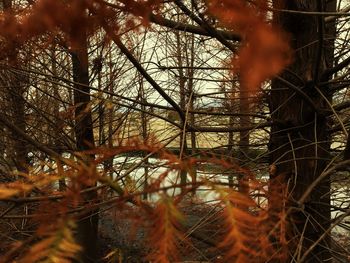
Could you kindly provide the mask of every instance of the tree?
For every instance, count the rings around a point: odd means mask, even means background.
[[[9,118],[12,118],[14,123],[23,130],[27,129],[26,128],[25,111],[25,103],[23,98],[26,90],[26,80],[24,75],[19,72],[9,72],[7,75],[4,71],[1,78],[3,86],[7,87],[7,90],[4,95],[7,102],[7,106],[10,114]],[[26,145],[23,141],[16,139],[17,135],[13,130],[8,142],[12,145],[7,154],[10,161],[19,172],[26,172],[27,168],[28,160],[28,150]],[[21,58],[20,54],[17,50],[13,50],[13,52],[11,60],[15,67],[20,65]],[[2,6],[3,10],[8,12],[12,12],[12,0],[2,0]]]
[[[296,250],[291,256],[297,260],[304,259],[308,261],[326,261],[331,258],[330,251],[325,248],[330,248],[330,236],[323,233],[330,228],[331,221],[330,204],[330,178],[323,178],[307,197],[305,193],[312,183],[323,173],[331,159],[330,150],[329,121],[328,114],[332,93],[329,85],[320,86],[320,83],[330,80],[324,75],[325,69],[333,66],[332,55],[333,47],[331,41],[325,42],[327,38],[335,38],[334,34],[327,34],[327,32],[334,32],[334,28],[325,29],[325,24],[322,18],[298,12],[335,12],[335,1],[326,5],[319,1],[276,1],[273,7],[277,10],[285,9],[295,11],[295,13],[283,13],[275,12],[275,23],[281,27],[290,34],[292,46],[295,51],[293,62],[283,74],[272,82],[270,109],[273,122],[271,133],[269,149],[271,158],[270,163],[275,167],[271,177],[283,176],[284,183],[288,185],[291,197],[290,201],[291,213],[292,231],[297,236],[295,246],[302,246],[302,250]],[[305,255],[305,250],[309,255]]]
[[[76,34],[75,45],[71,50],[74,87],[75,126],[74,128],[76,140],[76,147],[78,151],[85,151],[94,148],[95,143],[91,110],[91,104],[89,84],[89,69],[88,46],[88,40],[87,31],[83,24],[87,14],[83,1],[77,1],[77,8],[81,13],[76,14],[82,25],[81,29],[77,24],[73,29],[72,34]],[[96,262],[97,258],[98,212],[98,210],[93,210],[83,215],[81,220],[78,224],[77,231],[77,239],[82,248],[82,252],[81,256],[83,262]],[[86,195],[86,203],[93,202],[97,197],[96,191],[92,191]],[[94,157],[93,155],[84,156],[86,162],[91,162]],[[95,186],[95,183],[86,183],[86,188]]]
[[[327,1],[245,1],[241,0],[209,1],[113,1],[85,0],[69,1],[40,0],[15,2],[11,11],[3,12],[0,17],[0,29],[3,75],[14,72],[24,77],[28,91],[20,94],[22,103],[22,120],[12,121],[0,115],[3,136],[1,167],[5,167],[9,147],[6,143],[13,133],[22,140],[18,147],[27,147],[22,156],[31,162],[16,180],[10,182],[7,172],[2,171],[0,190],[0,221],[12,227],[3,228],[8,246],[4,246],[4,261],[35,262],[42,260],[96,262],[98,249],[95,242],[100,238],[98,226],[107,234],[105,222],[111,219],[109,212],[114,207],[118,215],[113,221],[118,224],[126,215],[133,229],[145,231],[148,248],[141,256],[155,262],[169,262],[185,259],[183,254],[201,260],[221,259],[225,262],[297,261],[314,261],[339,258],[344,261],[347,255],[338,244],[332,226],[347,227],[345,219],[348,214],[345,191],[348,180],[344,175],[348,166],[348,110],[350,105],[347,97],[349,59],[346,50],[348,35],[344,34],[347,27],[349,9],[344,1]],[[122,230],[113,240],[112,249],[107,256],[110,260],[126,253]],[[13,49],[23,51],[23,65],[10,63]],[[27,238],[26,227],[34,234]],[[185,241],[190,251],[183,252]],[[12,244],[15,239],[22,240],[20,244]],[[17,163],[21,156],[13,156]],[[23,215],[21,207],[28,207]],[[194,180],[186,180],[189,174]]]

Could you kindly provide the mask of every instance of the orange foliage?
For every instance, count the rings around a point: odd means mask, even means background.
[[[239,72],[242,86],[240,87],[248,89],[251,93],[255,94],[262,82],[278,74],[286,66],[291,62],[291,54],[286,35],[279,30],[274,28],[266,22],[266,12],[268,4],[268,0],[257,0],[253,1],[237,0],[228,0],[224,1],[208,0],[208,8],[209,12],[218,18],[225,27],[239,33],[242,37],[242,42],[238,56],[234,57],[233,62],[235,70]]]
[[[181,238],[183,238],[183,236],[179,229],[181,225],[180,224],[184,218],[180,211],[176,207],[173,200],[166,196],[162,196],[162,197],[146,220],[150,222],[149,233],[149,243],[151,246],[151,252],[148,257],[151,262],[160,263],[168,263],[176,261],[178,259],[177,252],[178,254],[177,241]]]
[[[145,191],[160,192],[170,171],[191,171],[191,167],[200,163],[213,164],[221,168],[234,171],[245,176],[251,190],[263,193],[266,198],[270,198],[264,189],[265,184],[256,180],[252,172],[234,163],[215,157],[183,159],[167,151],[155,140],[151,138],[145,141],[137,139],[121,142],[116,148],[99,148],[79,154],[95,154],[97,158],[88,164],[65,159],[65,169],[58,163],[55,173],[39,174],[34,177],[24,176],[27,180],[0,185],[0,199],[10,201],[30,192],[36,187],[45,187],[58,180],[64,178],[69,181],[68,190],[50,197],[61,200],[52,205],[49,198],[38,207],[42,211],[51,206],[51,212],[36,218],[40,226],[35,234],[40,240],[28,248],[19,262],[35,262],[46,259],[56,262],[69,262],[80,249],[76,244],[73,237],[74,221],[79,217],[79,211],[100,205],[99,200],[92,200],[90,204],[81,204],[83,186],[91,186],[97,182],[115,192],[113,198],[103,201],[108,202],[129,202],[144,209],[149,228],[149,243],[151,247],[149,258],[152,262],[161,263],[172,262],[177,259],[177,241],[185,237],[180,225],[184,218],[176,206],[174,201],[164,194],[159,201],[154,204],[140,201],[140,196],[145,192],[133,187],[123,186],[116,180],[97,170],[99,164],[117,155],[134,151],[157,154],[157,157],[168,170],[149,183]],[[285,251],[287,229],[286,214],[283,209],[277,209],[271,217],[267,207],[260,207],[256,201],[245,193],[240,193],[236,190],[219,188],[220,182],[210,182],[206,179],[197,179],[196,183],[181,186],[171,185],[169,189],[182,188],[183,192],[179,196],[204,184],[220,195],[218,200],[222,206],[225,231],[225,235],[218,245],[224,252],[224,262],[258,262],[262,259],[267,260],[274,258],[281,259]],[[243,39],[238,56],[234,59],[233,63],[240,76],[243,87],[254,93],[263,81],[279,73],[290,61],[290,52],[284,35],[266,22],[267,1],[259,0],[254,1],[232,0],[221,1],[207,0],[209,12],[217,17],[225,27],[242,35]],[[79,32],[84,31],[91,32],[98,27],[98,20],[86,10],[97,10],[109,23],[118,15],[102,1],[82,1],[40,0],[30,7],[18,13],[12,12],[3,13],[0,18],[0,35],[6,42],[6,48],[14,48],[32,38],[46,34],[64,39],[70,48],[78,48],[79,42],[76,38]],[[147,17],[153,10],[159,10],[162,1],[158,0],[129,1],[122,0],[117,2],[118,9],[141,18],[144,25],[148,21]],[[271,218],[278,219],[278,226],[271,222]],[[276,194],[275,198],[284,198],[285,191],[280,195]],[[50,217],[56,224],[47,224]],[[113,22],[116,31],[121,26]],[[48,187],[46,194],[53,194]],[[68,215],[76,213],[77,218]],[[100,195],[101,200],[107,196]]]
[[[223,262],[237,262],[241,263],[248,262],[268,262],[273,259],[283,261],[286,253],[285,238],[286,233],[281,231],[288,227],[286,222],[284,213],[277,214],[273,214],[266,208],[262,208],[249,196],[243,193],[235,191],[231,189],[220,189],[216,188],[220,195],[220,199],[223,206],[223,213],[225,232],[224,238],[217,246],[224,250]],[[257,182],[250,184],[252,189],[260,192],[264,191],[261,184]],[[278,195],[280,202],[286,197]],[[271,221],[273,216],[275,221]]]
[[[172,199],[164,193],[156,203],[141,201],[140,197],[145,191],[121,185],[119,181],[111,179],[102,172],[97,172],[97,165],[107,159],[119,154],[137,150],[153,153],[157,153],[159,160],[170,170],[176,171],[185,170],[189,171],[194,164],[205,163],[210,163],[226,169],[231,169],[245,175],[247,179],[250,191],[259,193],[267,197],[265,189],[266,184],[255,179],[253,174],[247,168],[241,168],[236,164],[212,157],[204,158],[190,158],[186,160],[181,160],[175,155],[168,152],[158,143],[153,139],[142,141],[134,139],[125,142],[114,148],[98,148],[84,153],[89,155],[93,153],[97,156],[96,160],[90,163],[67,161],[70,166],[63,169],[59,163],[57,173],[43,174],[29,184],[31,188],[26,190],[27,195],[34,186],[45,185],[61,178],[66,178],[70,182],[67,191],[60,193],[56,193],[49,198],[39,199],[40,204],[36,210],[38,212],[34,218],[39,225],[35,235],[40,238],[38,242],[32,244],[31,248],[20,253],[24,261],[18,262],[36,262],[41,259],[54,259],[58,258],[64,262],[69,262],[79,250],[71,233],[74,228],[74,222],[79,216],[79,212],[99,205],[98,200],[102,200],[107,197],[103,193],[95,200],[88,204],[81,203],[82,190],[84,185],[90,185],[97,180],[115,192],[116,196],[104,203],[111,203],[122,204],[129,202],[143,211],[144,215],[140,224],[148,229],[148,243],[150,247],[149,260],[160,263],[174,262],[178,257],[178,243],[188,239],[181,223],[186,219],[176,206],[177,202],[181,200],[186,191]],[[287,226],[286,215],[283,209],[270,210],[266,207],[262,207],[256,201],[246,194],[232,189],[219,186],[219,182],[215,182],[197,178],[198,181],[194,184],[189,183],[186,190],[190,191],[202,185],[207,186],[219,195],[218,200],[222,206],[222,217],[224,221],[224,234],[218,246],[223,252],[223,262],[258,262],[262,259],[282,259],[286,251],[286,230]],[[169,172],[165,172],[148,185],[148,193],[162,191],[162,185]],[[15,194],[7,195],[6,190],[2,199],[6,200]],[[175,185],[169,185],[167,189],[185,188]],[[280,203],[284,197],[275,193]],[[74,213],[77,217],[71,217]],[[283,191],[278,191],[283,195]],[[275,214],[270,215],[271,211]],[[46,211],[43,215],[42,211]]]
[[[45,231],[41,230],[42,234],[37,236],[42,239],[41,240],[29,248],[28,252],[24,256],[19,258],[16,262],[22,263],[35,262],[56,262],[67,263],[71,262],[75,257],[76,253],[81,250],[80,246],[76,244],[74,240],[72,231],[75,227],[75,223],[68,219],[63,220],[59,220],[54,224],[49,224],[45,226]]]
[[[131,14],[135,15],[134,16],[142,18],[145,23],[148,23],[148,18],[151,13],[160,9],[160,7],[163,1],[161,0],[144,0],[140,1],[130,0],[120,0],[121,4],[121,9],[125,12]]]
[[[48,33],[53,36],[63,37],[69,47],[77,48],[79,44],[78,33],[85,31],[89,32],[98,26],[98,17],[88,14],[87,10],[98,10],[98,14],[112,23],[115,31],[123,24],[130,28],[135,26],[135,19],[140,19],[145,26],[149,23],[148,17],[151,12],[160,10],[162,0],[151,0],[137,1],[121,0],[112,5],[115,9],[109,8],[105,2],[98,0],[82,0],[69,2],[58,0],[37,0],[34,5],[17,15],[13,12],[3,14],[0,18],[0,36],[7,40],[6,49],[13,48],[27,40]],[[242,0],[233,0],[221,1],[211,0],[207,3],[209,12],[218,18],[225,27],[241,35],[242,41],[239,53],[233,60],[233,66],[240,74],[242,88],[248,88],[253,94],[263,81],[279,73],[291,60],[291,55],[286,36],[280,31],[266,22],[266,16],[267,0],[258,0],[249,2]],[[130,16],[123,22],[117,18],[117,10],[121,10]]]
[[[108,8],[108,4],[100,0],[77,0],[73,1],[53,0],[38,0],[32,5],[19,12],[14,12],[14,10],[9,10],[0,16],[0,35],[8,44],[4,47],[8,54],[11,49],[19,47],[26,41],[44,34],[49,34],[52,38],[57,37],[62,41],[66,41],[67,46],[74,49],[79,47],[79,35],[84,32],[90,33],[98,27],[98,18],[88,12],[89,9],[93,10],[98,9],[100,15],[107,21],[111,21],[117,32],[120,25],[125,24],[131,29],[134,25],[133,20],[136,18],[142,18],[143,23],[147,25],[149,13],[160,8],[161,0],[138,1],[120,0],[115,6],[117,9]],[[122,10],[128,14],[133,14],[125,22],[117,18],[117,10]]]
[[[41,188],[49,185],[53,182],[58,180],[61,177],[53,175],[48,175],[44,173],[40,174],[33,175],[29,174],[20,174],[22,178],[23,179],[18,179],[17,181],[9,183],[4,183],[0,185],[0,200],[5,200],[14,196],[22,196],[26,194],[31,192],[34,188],[39,187]]]

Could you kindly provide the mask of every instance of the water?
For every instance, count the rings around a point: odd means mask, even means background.
[[[145,167],[141,165],[137,167],[138,164],[144,162],[143,157],[117,157],[114,161],[115,170],[121,172],[114,178],[124,178],[124,182],[133,184],[133,188],[142,191],[144,184]],[[165,161],[154,158],[148,158],[147,168],[148,168],[149,183],[153,182],[158,179],[166,173],[167,173],[164,179],[160,185],[160,187],[168,187],[180,183],[180,178],[179,171],[170,170]],[[348,209],[350,204],[350,190],[346,185],[332,184],[331,203],[332,206],[340,207],[342,209]],[[197,181],[206,180],[213,182],[218,182],[228,184],[228,176],[223,174],[219,171],[215,171],[215,165],[208,170],[197,170]],[[204,202],[216,202],[219,197],[218,193],[209,187],[205,186],[201,186],[196,191],[196,197]],[[336,226],[332,229],[332,233],[346,235],[350,235],[350,229],[342,226]],[[180,188],[175,188],[164,191],[171,196],[175,196],[181,193]],[[267,202],[265,198],[258,195],[254,199],[259,205],[266,206]],[[157,201],[159,198],[159,193],[153,193],[148,195],[148,199],[151,201]],[[344,213],[344,211],[337,211],[333,210],[331,213],[332,219],[336,218]],[[266,174],[259,179],[267,181],[268,179],[268,175]],[[346,216],[342,222],[349,221],[350,217]],[[259,194],[258,191],[252,194]],[[187,180],[191,180],[190,175]],[[209,166],[201,166],[204,167],[211,167]]]

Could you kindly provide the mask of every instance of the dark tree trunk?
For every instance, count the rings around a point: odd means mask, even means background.
[[[58,154],[62,154],[63,152],[62,133],[63,135],[63,122],[60,116],[60,110],[59,112],[60,105],[59,101],[60,95],[59,88],[56,82],[54,80],[51,84],[52,86],[54,99],[52,102],[53,111],[53,115],[54,117],[53,122],[55,125],[52,129],[54,149]],[[58,76],[57,73],[57,66],[55,46],[54,45],[51,49],[51,66],[52,74],[54,78]],[[65,191],[66,189],[66,180],[63,178],[58,180],[59,186],[59,190],[61,191]]]
[[[185,79],[183,69],[183,62],[180,38],[180,34],[177,30],[175,33],[176,37],[176,52],[177,60],[179,68],[179,73],[178,71],[179,77],[180,107],[183,112],[187,111],[186,110],[186,94]],[[186,154],[188,146],[187,147],[187,142],[186,123],[182,123],[183,125],[183,130],[180,136],[180,146],[179,144],[180,152],[180,157],[182,160],[186,158]],[[180,184],[182,185],[186,184],[187,180],[187,171],[185,170],[181,170],[180,173]]]
[[[244,86],[244,84],[242,85],[241,83],[240,92],[239,105],[239,109],[240,117],[240,128],[247,127],[250,125],[251,119],[249,115],[250,111],[250,106],[249,93]],[[243,164],[245,159],[246,161],[249,154],[249,148],[250,130],[242,130],[239,134],[239,157],[240,159]]]
[[[251,119],[249,115],[250,111],[250,105],[249,92],[243,82],[241,82],[240,89],[239,107],[240,117],[240,128],[246,127],[250,125]],[[249,158],[249,152],[250,134],[250,130],[241,130],[239,134],[239,152],[238,156],[240,164],[243,168],[245,166],[246,162]],[[249,195],[249,190],[247,178],[245,178],[243,174],[238,174],[238,187],[240,192]]]
[[[187,69],[188,87],[188,95],[189,93],[188,103],[189,111],[194,111],[194,105],[196,97],[194,87],[194,60],[195,52],[194,41],[194,37],[195,36],[191,35],[189,46],[189,50],[187,49],[186,48],[186,53],[187,65],[191,67]],[[191,151],[192,157],[196,156],[197,152],[197,145],[196,132],[192,130],[190,133],[191,147]],[[190,169],[190,175],[192,180],[192,184],[195,185],[197,181],[197,165],[193,164]],[[193,113],[189,113],[189,122],[192,127],[195,126],[195,114]],[[196,187],[193,187],[192,195],[196,195]]]
[[[24,82],[20,73],[18,74],[9,74],[10,78],[8,81],[8,96],[10,107],[11,116],[13,123],[23,131],[27,130],[26,129],[25,110],[25,101],[23,97],[25,90]],[[13,149],[12,150],[13,155],[10,157],[12,158],[16,168],[20,172],[27,172],[28,158],[28,150],[27,143],[21,140],[16,132],[11,131],[12,135],[11,137],[12,145]]]
[[[328,235],[312,249],[310,248],[330,226],[331,217],[329,205],[330,201],[330,182],[329,178],[324,179],[311,193],[303,204],[296,205],[302,195],[313,181],[320,175],[330,159],[329,149],[330,141],[328,130],[328,121],[322,110],[327,108],[327,104],[324,98],[331,99],[331,95],[327,87],[318,88],[319,77],[326,66],[332,59],[332,46],[325,48],[325,32],[329,32],[330,28],[325,28],[321,18],[311,15],[276,12],[274,16],[274,22],[290,35],[292,47],[294,51],[294,61],[278,78],[272,81],[270,109],[273,122],[269,146],[270,154],[270,163],[275,167],[271,176],[272,181],[278,176],[283,179],[284,184],[288,184],[290,193],[289,206],[292,210],[290,217],[292,238],[291,254],[297,262],[307,250],[312,251],[304,258],[305,262],[323,262],[330,259],[330,239]],[[322,1],[279,0],[274,2],[275,8],[310,12],[317,11],[325,11],[326,6],[322,7]],[[298,245],[302,245],[302,250],[296,249]]]
[[[344,160],[349,160],[350,158],[350,130],[348,130],[348,136],[345,151],[344,149],[344,154],[343,156]]]
[[[147,102],[144,86],[143,78],[140,74],[139,78],[139,82],[140,88],[139,95],[142,102],[141,107],[142,110],[141,115],[141,128],[142,138],[145,142],[147,140],[149,136],[148,121],[146,110],[147,110],[145,105]],[[143,194],[143,199],[147,201],[148,195],[146,191],[148,187],[149,173],[149,158],[148,158],[146,153],[143,153],[144,163],[144,179],[143,186],[145,191]]]
[[[5,91],[8,102],[10,116],[14,124],[24,132],[26,128],[25,111],[25,101],[23,97],[25,92],[26,80],[24,76],[21,72],[11,73],[13,72],[3,72],[3,76],[1,78],[3,83],[2,84],[6,87],[6,91]],[[19,172],[27,172],[28,158],[28,152],[27,143],[21,140],[16,132],[11,131],[11,138],[10,140],[12,149],[9,151],[8,155],[15,167]],[[11,62],[15,68],[20,68],[20,64],[18,61],[18,52],[15,48],[15,43],[13,46],[14,50],[11,58]],[[12,8],[12,0],[2,0],[0,9],[11,12]]]
[[[73,76],[74,84],[74,95],[75,115],[75,126],[76,146],[79,151],[82,151],[90,149],[94,146],[94,140],[92,120],[91,110],[89,109],[90,97],[88,63],[87,38],[86,34],[83,29],[77,37],[79,45],[76,49],[72,51]],[[82,246],[83,250],[80,256],[81,262],[88,263],[97,262],[97,249],[98,227],[98,210],[90,211],[82,215],[82,219],[78,222],[77,231],[77,241]],[[82,197],[86,205],[93,200],[95,200],[97,196],[97,192],[90,192]],[[95,157],[90,155],[84,160],[87,162]],[[94,186],[92,185],[86,185],[85,187]]]

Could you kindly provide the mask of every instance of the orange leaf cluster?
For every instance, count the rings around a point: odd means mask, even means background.
[[[154,209],[148,219],[152,224],[149,230],[150,245],[152,243],[152,250],[149,256],[149,261],[156,263],[168,263],[176,261],[177,257],[177,248],[176,244],[178,239],[182,237],[182,235],[179,229],[181,221],[183,220],[183,216],[174,203],[169,197],[163,196]]]
[[[24,252],[20,251],[26,261],[21,262],[34,262],[44,259],[54,259],[58,262],[69,262],[79,250],[72,237],[71,230],[75,227],[70,223],[72,212],[78,219],[81,208],[89,210],[89,203],[96,207],[101,197],[82,203],[83,190],[82,185],[90,185],[98,181],[113,189],[117,196],[106,202],[111,204],[111,200],[125,208],[127,200],[144,212],[145,218],[140,216],[140,221],[149,231],[150,254],[148,259],[154,262],[162,263],[173,262],[177,259],[180,241],[185,240],[185,232],[182,224],[184,217],[177,207],[178,201],[184,198],[185,192],[178,195],[175,199],[163,194],[158,202],[152,204],[137,197],[144,192],[135,190],[126,190],[127,186],[121,186],[119,181],[97,172],[97,164],[114,155],[137,150],[157,153],[161,163],[168,165],[169,169],[177,170],[188,169],[193,165],[200,162],[213,164],[226,169],[231,169],[246,176],[250,192],[239,192],[226,186],[221,188],[218,182],[209,181],[204,178],[197,178],[199,183],[207,186],[219,195],[218,200],[223,210],[224,229],[221,241],[218,245],[223,256],[223,262],[267,262],[271,259],[275,259],[282,263],[287,247],[287,226],[286,213],[283,209],[283,199],[286,192],[282,186],[273,188],[273,198],[269,197],[265,188],[266,184],[259,182],[248,169],[244,169],[234,164],[221,159],[214,158],[181,160],[175,155],[168,152],[152,138],[147,141],[141,141],[135,138],[115,148],[109,149],[98,148],[84,153],[89,155],[93,153],[100,157],[95,161],[88,163],[71,160],[71,168],[63,168],[58,162],[57,167],[57,173],[47,174],[42,173],[35,176],[23,175],[27,183],[32,187],[44,186],[62,178],[68,178],[69,186],[59,199],[53,198],[54,202],[48,198],[42,199],[37,207],[35,221],[39,226],[36,232],[36,237],[40,237],[40,241]],[[251,197],[251,192],[258,192],[269,199],[269,204],[281,203],[277,209],[272,210],[267,207],[262,207]],[[150,183],[146,191],[150,190],[157,193],[161,191],[160,184],[168,173],[164,173],[154,183]],[[4,191],[3,196],[8,197],[19,191],[15,185],[8,185],[6,189],[11,190],[9,194]],[[197,188],[199,184],[192,187]],[[170,187],[179,187],[175,185]]]
[[[286,252],[285,239],[285,231],[281,231],[287,227],[287,223],[282,214],[278,215],[275,222],[271,222],[271,216],[268,211],[260,208],[253,199],[245,194],[229,189],[218,189],[220,195],[220,199],[224,207],[223,214],[225,222],[225,234],[223,240],[217,245],[224,250],[223,262],[234,262],[239,263],[252,262],[270,262],[270,260],[277,260],[282,263]],[[279,216],[283,217],[280,221]],[[275,227],[277,223],[278,227]]]
[[[16,195],[21,193],[25,193],[31,191],[33,187],[33,185],[24,183],[22,182],[12,182],[14,183],[2,184],[0,186],[0,200],[9,198]]]
[[[34,176],[35,175],[20,174],[23,178],[23,180],[18,180],[14,182],[0,184],[0,200],[5,200],[12,197],[19,195],[27,194],[31,192],[34,188],[39,187],[44,187],[48,186],[53,182],[58,180],[59,178],[58,176],[54,176],[45,174],[38,174]]]
[[[144,25],[147,24],[149,15],[153,10],[158,10],[162,1],[158,0],[139,1],[119,0],[116,4],[112,4],[113,8],[109,8],[108,4],[100,0],[77,0],[73,1],[55,0],[38,0],[32,5],[20,11],[11,10],[7,10],[0,15],[0,37],[7,41],[5,45],[4,42],[2,48],[5,49],[7,54],[16,53],[16,49],[28,40],[48,34],[51,38],[58,37],[59,41],[63,41],[66,46],[73,49],[79,48],[81,39],[82,32],[90,33],[99,27],[99,18],[94,14],[88,14],[98,9],[98,15],[103,17],[107,21],[111,21],[117,31],[120,25],[124,23],[130,28],[134,26],[132,22],[135,18],[141,18]],[[127,14],[132,17],[121,22],[117,18],[117,11],[123,11]]]
[[[97,1],[83,0],[70,1],[56,0],[41,0],[36,2],[31,6],[27,7],[23,11],[7,10],[0,15],[0,37],[6,41],[3,47],[10,56],[11,51],[15,54],[14,50],[30,39],[40,37],[46,34],[52,38],[56,37],[70,48],[78,48],[80,44],[79,36],[84,32],[90,33],[96,26],[96,17],[88,15],[88,7]],[[114,16],[114,12],[106,9],[101,10],[106,19]]]
[[[39,236],[41,240],[31,246],[28,251],[23,257],[19,258],[16,262],[23,263],[46,262],[53,262],[70,263],[74,259],[76,254],[81,249],[79,245],[76,244],[74,240],[72,231],[75,227],[74,221],[68,220],[60,220],[55,224],[51,224],[46,227],[46,231]]]
[[[126,12],[142,18],[146,20],[152,12],[159,9],[163,1],[161,0],[143,0],[139,1],[131,0],[122,0],[118,1],[121,2],[123,11],[127,11]]]
[[[218,18],[224,26],[242,35],[242,42],[238,56],[233,59],[234,68],[239,72],[242,86],[254,94],[263,81],[277,74],[287,65],[291,62],[291,53],[286,36],[279,30],[273,27],[266,22],[266,12],[268,4],[268,0],[257,0],[253,1],[237,0],[209,0],[208,7],[209,12]]]

